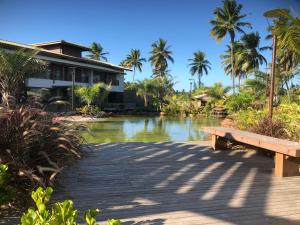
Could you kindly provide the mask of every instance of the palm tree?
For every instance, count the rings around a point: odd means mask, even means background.
[[[205,58],[205,53],[201,51],[198,51],[194,53],[194,57],[195,58],[191,59],[188,60],[192,62],[189,64],[190,68],[190,72],[192,75],[192,76],[196,74],[198,75],[198,85],[200,88],[201,84],[201,78],[205,72],[206,76],[208,73],[208,69],[211,69],[210,65],[212,64]]]
[[[144,101],[144,107],[147,108],[148,106],[148,100],[149,96],[153,96],[155,94],[153,93],[155,86],[154,88],[153,80],[145,79],[141,81],[138,81],[135,88],[136,88],[136,92],[137,96],[139,96],[143,97]]]
[[[232,45],[227,45],[227,47],[226,54],[223,54],[220,56],[222,60],[223,58],[222,64],[224,65],[224,69],[226,74],[231,74],[232,76],[232,69],[234,68],[235,73],[235,77],[238,77],[239,81],[239,85],[242,78],[244,78],[246,75],[246,70],[245,72],[242,68],[242,60],[239,60],[239,56],[240,52],[242,52],[244,47],[243,46],[241,42],[235,41],[233,45],[233,52],[231,48]],[[232,67],[231,61],[232,63],[232,58],[231,53],[234,52],[233,59],[234,64]]]
[[[234,59],[234,50],[233,46],[235,41],[236,30],[241,33],[245,33],[242,27],[247,27],[252,28],[250,23],[246,22],[242,22],[241,19],[245,18],[247,14],[241,14],[242,5],[237,3],[235,0],[223,0],[223,8],[217,7],[214,12],[215,18],[210,21],[213,26],[211,31],[211,35],[215,37],[219,41],[223,40],[223,39],[228,33],[230,37],[231,53],[231,74],[233,85],[233,93],[235,93],[235,80]]]
[[[232,88],[225,86],[225,87],[221,84],[223,83],[218,82],[213,85],[213,86],[208,88],[207,93],[209,96],[215,99],[219,100],[224,99],[230,90]]]
[[[22,96],[22,92],[25,84],[25,78],[30,75],[33,75],[45,71],[46,65],[40,60],[36,59],[37,51],[30,51],[23,49],[17,51],[11,52],[7,52],[0,49],[0,92],[2,96],[2,104],[10,109],[11,104],[20,102]]]
[[[247,72],[253,72],[254,70],[258,70],[260,65],[264,63],[267,65],[267,61],[263,55],[260,52],[264,50],[268,49],[268,47],[260,47],[260,36],[258,32],[255,33],[251,32],[253,33],[245,34],[241,39],[242,43],[243,47],[242,47],[240,52],[237,52],[238,56],[238,60],[240,60],[242,64],[242,70],[246,71]]]
[[[153,74],[156,78],[157,74],[159,78],[161,83],[165,81],[166,75],[168,74],[167,70],[169,61],[173,63],[174,63],[174,59],[172,57],[172,51],[170,51],[170,46],[167,45],[167,41],[161,38],[160,39],[152,44],[152,48],[151,53],[150,51],[151,56],[149,59],[153,68],[154,73]],[[159,87],[161,87],[159,91],[159,101],[160,109],[162,109],[163,99],[165,91],[164,90],[164,85],[159,85]]]
[[[172,51],[170,51],[170,46],[167,45],[167,41],[161,38],[160,39],[152,44],[152,48],[151,53],[150,51],[151,56],[149,59],[151,63],[151,64],[156,72],[159,73],[160,77],[163,77],[164,72],[167,70],[168,66],[168,61],[174,63],[174,59],[172,57]]]
[[[271,17],[275,18],[274,25],[272,29],[273,34],[277,37],[278,41],[278,45],[279,49],[286,48],[288,48],[293,51],[297,52],[297,54],[300,54],[300,16],[293,17],[288,9],[275,9],[266,12],[263,14],[267,17]]]
[[[91,49],[91,54],[87,56],[92,59],[101,61],[104,60],[102,61],[107,61],[107,59],[106,55],[110,54],[108,52],[104,52],[104,49],[100,43],[93,42],[90,47]]]
[[[146,60],[145,58],[141,58],[140,50],[138,49],[132,49],[130,53],[130,55],[129,53],[124,61],[124,65],[127,67],[132,68],[133,66],[133,81],[134,81],[136,69],[138,69],[140,73],[142,70],[143,62],[146,62]]]

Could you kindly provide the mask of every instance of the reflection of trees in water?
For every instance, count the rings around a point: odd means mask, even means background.
[[[193,118],[187,117],[122,117],[120,118],[116,118],[94,123],[87,123],[87,126],[91,129],[92,135],[87,132],[82,132],[88,143],[107,142],[138,141],[148,142],[157,141],[166,141],[173,140],[182,141],[187,140],[191,141],[198,140],[207,140],[207,134],[201,130],[201,127],[206,126],[214,126],[219,124],[218,119],[210,117]]]
[[[91,132],[84,132],[83,135],[86,140],[88,143],[109,142],[116,142],[125,141],[126,139],[126,134],[124,131],[124,121],[102,121],[100,122],[92,123],[88,123],[86,124],[90,131]]]
[[[148,118],[144,119],[144,127],[142,131],[136,132],[136,134],[128,140],[133,141],[143,142],[160,141],[166,141],[171,140],[171,139],[166,128],[166,125],[161,118],[155,119],[157,118]],[[153,126],[152,129],[149,129],[149,124],[150,120]]]

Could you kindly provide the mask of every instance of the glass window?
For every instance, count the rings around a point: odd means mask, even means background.
[[[63,73],[62,69],[63,69],[62,65],[55,65],[55,80],[63,80]]]

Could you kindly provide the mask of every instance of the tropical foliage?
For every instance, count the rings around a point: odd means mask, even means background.
[[[51,210],[47,210],[47,205],[52,197],[53,189],[49,187],[45,189],[39,187],[37,190],[32,192],[31,196],[35,203],[35,208],[30,208],[22,215],[21,220],[21,225],[43,225],[41,224],[54,225],[62,224],[69,225],[77,225],[78,215],[78,210],[75,209],[74,204],[72,200],[66,200],[59,202],[54,203]],[[87,225],[96,225],[96,217],[100,210],[98,209],[91,209],[84,212],[83,217]],[[120,220],[111,219],[107,221],[109,225],[121,225]]]
[[[82,101],[86,103],[88,107],[90,107],[92,103],[97,101],[97,104],[101,106],[103,102],[108,95],[111,89],[110,84],[109,86],[101,82],[97,83],[92,86],[75,86],[74,92]]]
[[[149,59],[153,67],[154,75],[157,76],[157,75],[162,78],[163,77],[165,77],[165,73],[167,70],[169,64],[167,63],[170,62],[174,63],[174,60],[172,56],[172,51],[170,50],[170,46],[167,45],[167,41],[161,38],[158,41],[154,42],[151,46],[152,49],[150,53],[151,55]]]
[[[205,53],[201,51],[198,51],[194,53],[194,58],[188,60],[192,63],[189,64],[190,69],[190,73],[194,76],[196,73],[198,76],[198,85],[200,88],[201,84],[201,78],[205,72],[206,76],[208,73],[208,69],[211,69],[210,65],[212,64],[206,59]]]
[[[16,205],[27,205],[27,193],[37,186],[53,185],[57,174],[59,174],[64,166],[76,159],[81,158],[81,153],[80,146],[83,142],[83,140],[76,130],[69,125],[56,120],[53,115],[34,108],[22,107],[20,109],[4,111],[0,118],[0,149],[2,149],[0,152],[1,163],[8,165],[13,182],[10,182],[10,185],[17,190],[16,196]],[[3,183],[7,182],[5,177]]]
[[[36,73],[42,72],[45,68],[45,64],[39,60],[35,58],[37,51],[31,51],[22,49],[12,52],[7,52],[3,50],[0,50],[0,92],[2,96],[2,104],[9,108],[19,103],[23,99],[25,90],[25,79],[28,75],[32,75]]]
[[[250,23],[242,21],[241,20],[245,18],[247,14],[241,14],[242,5],[237,3],[235,0],[223,0],[223,7],[217,7],[214,12],[215,18],[209,22],[214,26],[211,30],[211,35],[217,39],[217,41],[222,41],[227,34],[229,35],[230,39],[230,47],[231,63],[230,61],[231,67],[231,76],[233,84],[232,86],[233,90],[233,93],[235,93],[235,75],[236,77],[235,71],[234,50],[234,46],[233,48],[235,42],[236,32],[245,33],[242,27],[252,28]]]
[[[87,56],[91,59],[102,61],[107,61],[107,56],[109,53],[104,51],[104,49],[100,43],[93,42],[90,47],[91,49],[91,54],[90,54]]]
[[[132,49],[130,53],[130,54],[127,55],[125,60],[123,61],[122,61],[121,65],[126,67],[129,68],[133,68],[133,82],[135,78],[136,68],[139,72],[143,72],[142,71],[143,62],[146,62],[146,60],[145,58],[141,58],[141,54],[139,49]]]

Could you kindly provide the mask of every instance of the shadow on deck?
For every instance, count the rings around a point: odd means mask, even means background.
[[[62,174],[60,184],[55,193],[54,198],[58,200],[65,199],[73,199],[77,208],[81,211],[90,208],[100,208],[102,211],[98,219],[102,222],[108,218],[120,218],[124,225],[148,225],[185,224],[189,225],[212,224],[239,224],[243,225],[270,224],[300,224],[300,177],[279,178],[273,177],[273,160],[265,157],[253,151],[212,151],[210,147],[189,143],[163,142],[165,143],[107,143],[91,145],[92,150],[87,150],[87,156],[70,167]]]

